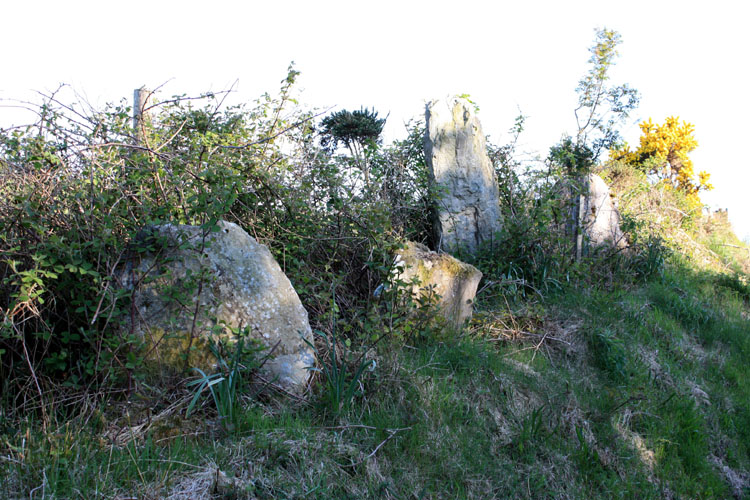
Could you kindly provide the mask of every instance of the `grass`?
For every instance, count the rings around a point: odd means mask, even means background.
[[[129,423],[120,403],[105,413],[96,409],[41,432],[39,422],[4,423],[0,447],[1,498],[259,498],[747,498],[750,461],[750,324],[746,296],[714,274],[691,271],[674,264],[663,275],[643,284],[615,284],[606,288],[568,287],[542,301],[529,297],[514,305],[489,304],[496,315],[480,315],[470,329],[450,340],[423,339],[409,347],[383,343],[376,355],[376,370],[357,373],[362,388],[336,413],[317,405],[263,399],[245,400],[233,433],[222,432],[208,410],[186,419],[180,405],[170,416],[124,440],[117,437],[147,419],[133,413]],[[191,396],[186,390],[181,396],[186,403]]]

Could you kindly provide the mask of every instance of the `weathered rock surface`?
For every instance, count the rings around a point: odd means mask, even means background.
[[[616,199],[603,179],[597,175],[591,173],[588,178],[588,193],[584,199],[584,209],[583,230],[589,244],[594,247],[607,245],[622,249],[628,245],[624,234],[621,229],[621,217],[616,205]]]
[[[497,180],[490,160],[486,152],[486,140],[480,123],[473,110],[473,106],[466,99],[453,98],[431,101],[426,107],[425,155],[430,174],[440,193],[434,229],[437,249],[459,255],[463,253],[474,254],[481,244],[492,241],[496,233],[502,229]]]
[[[575,240],[577,235],[582,235],[575,247],[580,247],[581,254],[587,254],[592,249],[603,247],[607,248],[624,249],[628,244],[620,225],[621,217],[617,208],[617,200],[601,177],[593,173],[576,180],[567,178],[559,182],[555,189],[565,213],[564,217],[565,233]],[[579,230],[579,217],[581,221]]]
[[[149,228],[147,237],[156,250],[143,256],[122,274],[123,285],[134,290],[134,313],[131,328],[146,341],[147,357],[168,367],[182,369],[185,354],[191,356],[187,366],[209,368],[214,361],[206,346],[213,328],[223,336],[230,336],[228,327],[249,330],[249,335],[270,349],[276,347],[261,371],[284,388],[297,392],[303,391],[309,376],[308,368],[314,364],[314,353],[302,339],[313,340],[307,314],[290,282],[266,246],[259,244],[236,224],[222,221],[218,225],[219,231],[206,234],[199,226],[166,225]]]
[[[404,269],[397,274],[396,279],[410,284],[412,294],[416,297],[423,297],[433,293],[440,296],[436,304],[439,312],[449,323],[458,328],[472,315],[473,303],[482,274],[479,270],[469,264],[464,263],[445,253],[440,254],[429,250],[426,246],[418,243],[408,242],[406,248],[401,250],[397,258],[396,267]]]

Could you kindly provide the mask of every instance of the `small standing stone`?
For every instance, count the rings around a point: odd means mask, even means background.
[[[422,297],[433,292],[439,296],[436,306],[441,315],[455,328],[459,328],[471,317],[473,309],[473,303],[482,274],[479,270],[469,264],[462,262],[447,254],[439,254],[430,250],[421,244],[408,241],[406,246],[397,256],[396,267],[402,269],[396,276],[396,280],[409,283],[414,297]]]
[[[588,193],[585,193],[583,211],[584,215],[582,226],[588,245],[592,247],[608,246],[620,249],[627,247],[627,241],[621,227],[621,217],[616,205],[616,199],[603,179],[597,175],[591,173],[588,177]]]

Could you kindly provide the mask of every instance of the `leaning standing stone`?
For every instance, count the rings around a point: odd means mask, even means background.
[[[460,255],[464,254],[473,255],[481,245],[493,242],[502,227],[499,200],[499,191],[496,175],[486,151],[486,142],[480,123],[473,110],[473,106],[466,99],[453,98],[433,101],[427,104],[426,115],[425,156],[432,180],[438,192],[436,215],[434,229],[437,249]]]
[[[181,370],[188,358],[187,366],[208,370],[215,361],[207,348],[207,341],[216,331],[220,337],[230,337],[229,329],[247,329],[249,336],[269,349],[275,348],[262,370],[264,375],[286,389],[299,393],[304,390],[315,356],[304,340],[313,341],[307,314],[290,282],[266,246],[260,244],[234,223],[219,221],[217,232],[208,232],[197,226],[167,224],[149,228],[141,237],[141,246],[151,247],[137,262],[133,262],[120,275],[123,285],[133,291],[133,308],[128,328],[144,340],[147,361],[155,362],[163,369]]]

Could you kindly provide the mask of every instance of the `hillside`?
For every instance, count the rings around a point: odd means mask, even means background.
[[[266,95],[251,105],[224,109],[221,95],[167,99],[133,125],[126,104],[91,113],[48,98],[34,127],[0,133],[0,498],[396,498],[747,498],[750,487],[750,248],[735,237],[724,213],[709,214],[678,190],[621,161],[601,159],[586,166],[607,180],[619,202],[628,250],[592,249],[577,260],[563,219],[559,183],[578,174],[563,154],[589,154],[560,145],[550,159],[525,172],[515,158],[513,144],[488,147],[501,198],[502,238],[466,259],[483,273],[470,323],[457,331],[436,315],[430,300],[416,300],[396,288],[381,287],[393,277],[394,256],[407,240],[433,244],[430,228],[435,198],[423,152],[424,122],[412,122],[404,139],[382,146],[375,135],[362,142],[337,143],[333,125],[290,98],[296,74],[291,68],[277,97]],[[263,388],[256,376],[266,354],[258,345],[228,344],[212,350],[225,381],[188,368],[179,373],[158,372],[146,362],[147,345],[124,326],[132,319],[131,296],[115,278],[129,254],[153,251],[142,229],[164,223],[192,224],[210,232],[220,219],[235,222],[268,248],[284,270],[310,317],[318,363],[307,392],[300,395]],[[377,125],[377,113],[363,109],[356,117]]]

